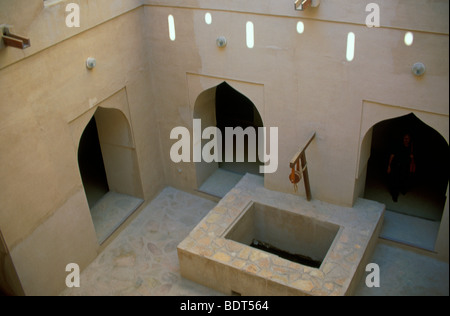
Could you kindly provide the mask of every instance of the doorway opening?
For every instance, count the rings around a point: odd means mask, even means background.
[[[99,243],[103,243],[143,202],[142,192],[135,152],[127,119],[119,110],[114,109],[98,108],[85,129],[80,139],[78,150],[78,164],[86,196]]]
[[[370,158],[368,162],[364,198],[378,201],[386,205],[386,211],[385,222],[381,236],[390,239],[433,251],[446,201],[446,194],[448,183],[448,145],[446,141],[438,132],[411,113],[404,116],[383,121],[376,124],[372,129],[372,138]],[[391,155],[399,146],[403,146],[403,138],[405,134],[409,134],[411,139],[411,146],[408,150],[412,152],[416,168],[415,172],[408,174],[405,189],[402,189],[397,199],[391,194],[392,177],[387,171]]]
[[[80,172],[82,178],[86,196],[89,206],[91,209],[109,190],[100,144],[95,117],[93,117],[86,127],[84,132],[80,140],[78,152],[78,160]]]
[[[256,161],[249,157],[249,138],[245,135],[244,142],[244,161],[238,161],[236,156],[237,148],[236,136],[234,135],[233,148],[226,148],[226,128],[241,128],[244,130],[250,127],[256,132],[256,153],[258,152],[258,128],[263,127],[263,122],[258,110],[251,100],[232,87],[227,82],[223,82],[217,86],[205,91],[197,98],[194,109],[194,118],[202,120],[202,127],[216,126],[221,132],[222,138],[222,146],[221,161],[216,163],[206,163],[204,162],[196,163],[197,179],[199,191],[221,198],[233,188],[247,172],[264,177],[259,171],[259,167],[264,164],[259,159],[258,154],[256,154]],[[233,149],[233,161],[225,161],[226,152]],[[209,140],[203,140],[204,144]]]
[[[237,162],[236,155],[236,139],[234,142],[233,152],[234,154],[232,162],[225,162],[225,128],[229,127],[233,128],[240,127],[244,130],[249,127],[254,128],[256,132],[256,139],[258,139],[258,128],[264,126],[260,115],[254,104],[246,97],[225,82],[216,87],[216,100],[215,104],[216,112],[216,122],[217,126],[221,131],[223,139],[222,140],[223,147],[222,154],[222,161],[219,165],[219,168],[244,175],[248,173],[259,175],[259,167],[263,164],[256,154],[256,162],[250,162],[248,149],[249,145],[247,136],[245,139],[244,148],[244,162]],[[255,151],[258,152],[258,146]],[[259,144],[256,141],[256,146]]]

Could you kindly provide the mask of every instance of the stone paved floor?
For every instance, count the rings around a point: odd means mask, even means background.
[[[226,169],[217,169],[202,185],[199,189],[199,191],[209,194],[213,196],[221,198],[225,196],[241,179],[243,175],[225,170]]]
[[[380,268],[380,288],[368,288],[363,280],[355,291],[355,295],[362,296],[449,296],[449,264],[421,254],[399,247],[394,244],[388,242],[380,241],[376,247],[371,261],[377,263]]]
[[[210,201],[168,187],[143,209],[140,213],[101,253],[81,274],[81,288],[63,290],[62,296],[92,296],[96,295],[133,296],[210,296],[222,294],[187,280],[181,277],[176,247],[216,204]],[[380,265],[381,275],[381,288],[368,289],[362,280],[355,294],[360,295],[449,295],[448,283],[449,273],[448,263],[444,263],[425,256],[390,245],[380,243],[376,248],[372,260]]]
[[[125,220],[145,201],[138,198],[110,191],[99,200],[91,210],[91,214],[98,240],[101,245]]]
[[[98,295],[128,296],[153,295],[163,296],[168,295],[192,296],[213,295],[220,294],[203,287],[180,277],[176,247],[189,233],[195,226],[216,204],[210,201],[170,188],[166,188],[128,225],[81,274],[81,287],[63,291],[60,295],[81,295],[85,296]]]

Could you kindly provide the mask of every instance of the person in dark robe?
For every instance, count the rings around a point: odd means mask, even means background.
[[[413,144],[410,133],[404,134],[402,143],[393,150],[390,156],[387,171],[389,179],[389,188],[393,201],[397,202],[400,193],[405,194],[410,190],[415,169],[416,168],[414,159]]]

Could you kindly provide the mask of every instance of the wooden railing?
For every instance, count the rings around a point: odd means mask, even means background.
[[[301,179],[301,175],[304,180],[305,189],[307,200],[310,201],[312,197],[310,186],[309,176],[308,172],[306,156],[305,152],[308,147],[314,139],[317,133],[313,132],[307,140],[306,144],[302,147],[300,149],[295,155],[290,162],[290,167],[294,173],[295,168],[299,174],[298,181],[302,180]],[[291,181],[292,183],[292,178]]]

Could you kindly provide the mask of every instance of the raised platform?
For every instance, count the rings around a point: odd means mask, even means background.
[[[384,212],[384,204],[359,198],[352,208],[338,206],[314,200],[310,202],[298,196],[271,191],[264,188],[262,178],[247,174],[194,229],[177,247],[182,277],[229,295],[237,294],[242,295],[351,295],[364,272],[377,240],[382,224]],[[310,223],[320,223],[337,227],[337,232],[333,237],[319,268],[314,268],[287,260],[273,254],[254,248],[247,244],[230,239],[228,234],[253,205],[263,205],[267,208],[292,214],[297,218],[309,219]],[[281,227],[290,223],[280,222]]]

